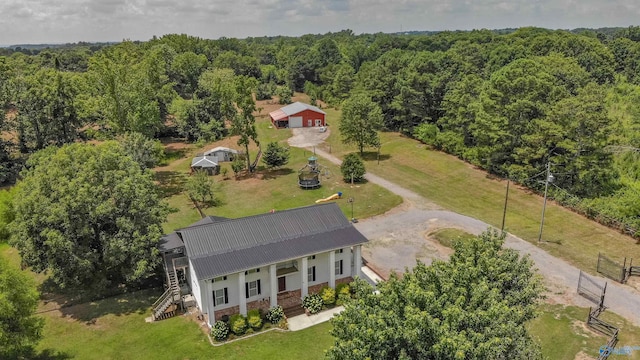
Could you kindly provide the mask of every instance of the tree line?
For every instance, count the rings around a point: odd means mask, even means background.
[[[319,99],[335,107],[370,109],[376,113],[374,125],[361,118],[351,129],[364,126],[404,132],[435,148],[451,153],[488,171],[540,191],[537,175],[551,162],[555,179],[552,196],[588,214],[640,229],[639,207],[638,183],[638,122],[640,87],[640,31],[638,27],[618,29],[556,31],[537,28],[401,34],[355,34],[349,30],[332,33],[294,37],[221,38],[217,40],[174,34],[139,42],[124,41],[119,44],[94,46],[82,43],[67,47],[41,50],[34,55],[16,52],[0,57],[0,103],[5,116],[1,116],[4,135],[0,144],[0,181],[12,181],[27,155],[51,145],[60,145],[93,138],[108,139],[135,132],[151,138],[174,134],[190,141],[212,141],[232,133],[242,135],[242,147],[257,141],[253,127],[254,97],[265,100],[277,96],[286,103],[292,91],[305,91],[314,103]],[[379,146],[376,137],[349,140],[361,149]]]

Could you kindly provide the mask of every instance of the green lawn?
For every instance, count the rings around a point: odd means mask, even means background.
[[[141,291],[136,293],[107,299],[92,303],[75,306],[42,314],[45,319],[44,338],[39,345],[38,350],[80,359],[302,359],[322,359],[325,351],[331,346],[330,324],[326,323],[296,332],[285,332],[273,331],[218,347],[212,346],[204,333],[199,329],[198,324],[186,317],[181,316],[153,323],[146,323],[144,319],[149,315],[148,306],[161,294],[157,291]]]
[[[543,305],[540,310],[542,311],[540,316],[529,323],[528,327],[532,336],[541,346],[543,354],[546,359],[556,360],[573,360],[580,351],[592,357],[597,357],[600,347],[606,344],[609,338],[588,328],[585,323],[589,309],[572,306],[552,305]],[[611,322],[620,328],[619,342],[616,348],[624,346],[640,346],[640,328],[630,325],[627,321],[612,313],[605,311],[600,318]],[[626,359],[640,359],[640,351],[636,351],[631,356],[611,355],[611,359],[618,357]]]
[[[448,154],[427,149],[423,144],[397,133],[383,132],[381,136],[381,161],[377,163],[375,150],[365,154],[365,166],[368,171],[411,190],[444,208],[479,219],[496,227],[501,226],[505,197],[506,181],[494,177]],[[640,245],[633,239],[583,217],[551,202],[547,204],[543,238],[544,242],[539,245],[553,255],[564,259],[585,271],[594,273],[598,253],[602,252],[611,258],[621,261],[625,256],[640,259]],[[542,197],[512,184],[510,189],[506,220],[506,230],[533,243],[537,243],[542,207]],[[340,157],[357,149],[340,144],[339,111],[327,110],[331,134],[323,149],[332,151],[333,155]]]
[[[291,157],[289,163],[282,168],[273,170],[266,169],[263,164],[259,163],[256,173],[250,176],[242,176],[236,179],[228,163],[223,163],[221,167],[229,169],[226,178],[221,174],[213,177],[216,183],[215,194],[217,206],[203,209],[206,214],[233,218],[270,212],[273,208],[277,211],[314,204],[316,200],[327,197],[339,192],[343,192],[343,199],[336,200],[347,217],[351,218],[351,205],[346,201],[350,197],[354,198],[353,211],[355,218],[364,218],[383,213],[402,203],[402,198],[377,185],[369,183],[351,185],[344,182],[338,167],[320,159],[319,163],[323,166],[322,185],[319,189],[303,190],[297,185],[298,170],[308,163],[307,158],[313,155],[311,151],[290,147]],[[157,171],[156,177],[159,181],[170,206],[177,210],[169,216],[164,228],[166,232],[188,225],[198,220],[200,216],[186,195],[181,191],[189,171],[190,159],[185,158]],[[270,122],[266,120],[257,120],[257,127],[260,139],[263,146],[272,141],[285,142],[291,135],[291,130],[270,128]],[[212,143],[186,154],[187,157],[197,152],[219,145],[219,143]],[[258,150],[253,146],[250,151],[253,160]],[[233,145],[235,141],[226,140],[226,145]]]

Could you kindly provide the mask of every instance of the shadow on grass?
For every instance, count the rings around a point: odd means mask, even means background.
[[[365,151],[361,156],[363,160],[370,161],[375,161],[378,159],[378,155],[377,151]],[[392,155],[388,154],[380,154],[379,156],[379,160],[381,161],[385,161],[390,159]]]
[[[146,313],[151,305],[162,293],[161,289],[148,289],[119,295],[92,302],[90,302],[64,307],[58,310],[65,316],[83,322],[88,325],[95,324],[98,318],[107,315],[114,315],[118,316],[131,314],[133,313],[142,314]]]
[[[30,349],[26,354],[24,354],[20,357],[16,357],[16,359],[44,360],[63,360],[72,359],[72,356],[64,352],[59,351],[50,349],[45,349],[37,353],[34,349]]]
[[[178,149],[170,148],[166,148],[165,151],[165,155],[158,165],[159,166],[166,166],[177,160],[181,159],[185,157],[186,157],[189,152],[189,149],[185,148]]]
[[[158,171],[155,175],[155,179],[159,182],[159,186],[162,197],[168,197],[176,195],[182,192],[186,181],[186,176],[182,173],[175,171]]]
[[[273,179],[277,178],[277,177],[289,175],[293,173],[294,172],[292,169],[288,168],[279,168],[281,169],[276,169],[270,170],[266,169],[261,172],[262,176],[262,178],[266,180]]]

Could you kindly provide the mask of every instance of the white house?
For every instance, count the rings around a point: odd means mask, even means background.
[[[174,272],[177,279],[182,278],[184,283],[181,296],[190,291],[196,305],[207,318],[209,326],[224,317],[237,313],[246,315],[248,310],[259,308],[264,310],[280,304],[284,309],[299,309],[303,297],[310,293],[318,292],[324,286],[334,287],[340,283],[352,281],[354,275],[359,275],[361,264],[361,246],[368,241],[347,219],[336,203],[327,203],[236,219],[208,217],[188,227],[165,236],[161,242],[161,249],[165,256],[168,272]],[[168,292],[175,287],[170,284]]]

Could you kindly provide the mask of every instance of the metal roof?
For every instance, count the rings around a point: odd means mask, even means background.
[[[197,166],[198,167],[214,167],[218,166],[218,158],[214,156],[197,156],[199,157],[194,157],[192,160],[191,167]]]
[[[162,236],[159,242],[159,247],[160,251],[169,251],[180,247],[184,247],[184,243],[176,231]],[[210,224],[215,222],[228,220],[230,219],[222,217],[216,216],[208,216],[188,226],[192,227]]]
[[[158,245],[161,252],[164,252],[185,246],[182,240],[178,235],[174,232],[161,237]]]
[[[216,152],[221,151],[232,153],[235,154],[239,154],[239,151],[234,149],[219,146],[205,152],[204,153],[205,156],[210,156],[208,155]]]
[[[317,107],[307,104],[299,102],[294,103],[290,104],[279,109],[269,113],[270,117],[274,120],[279,120],[306,110],[311,110],[326,115],[326,113]]]
[[[271,213],[217,222],[210,224],[187,228],[177,231],[186,245],[187,254],[190,258],[197,276],[200,280],[231,273],[276,262],[363,243],[368,241],[347,219],[335,203],[327,203]]]

